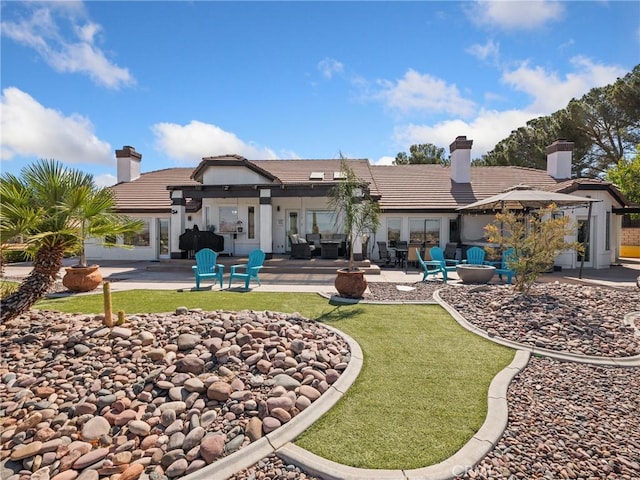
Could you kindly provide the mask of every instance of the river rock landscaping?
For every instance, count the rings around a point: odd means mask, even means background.
[[[2,360],[0,365],[1,479],[6,480],[92,480],[102,479],[121,480],[177,478],[197,470],[279,428],[309,406],[337,380],[351,358],[346,342],[331,330],[295,315],[269,312],[207,312],[178,308],[175,313],[129,316],[125,324],[111,328],[104,328],[101,317],[32,311],[0,327]]]
[[[129,316],[126,324],[108,330],[99,317],[33,311],[0,328],[2,332],[0,373],[1,455],[3,480],[119,480],[179,478],[239,449],[276,428],[307,407],[338,378],[350,360],[346,343],[330,330],[297,316],[268,312],[204,312],[179,309],[173,314]],[[508,390],[509,426],[496,446],[476,467],[458,478],[471,479],[640,479],[640,369],[578,364],[533,356],[528,366],[516,376]],[[471,323],[496,336],[553,350],[605,357],[626,357],[640,354],[637,314],[635,327],[622,321],[624,316],[640,310],[640,291],[554,283],[536,284],[526,297],[503,285],[459,286],[430,281],[407,285],[370,283],[365,301],[432,302],[435,290]],[[234,476],[232,480],[322,480],[272,455]]]

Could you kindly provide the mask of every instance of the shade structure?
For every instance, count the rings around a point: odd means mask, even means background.
[[[535,209],[544,208],[552,203],[558,206],[570,206],[585,205],[599,200],[584,197],[540,190],[528,189],[514,189],[509,191],[498,194],[465,206],[459,207],[455,210],[462,211],[501,210],[506,209],[510,210]]]

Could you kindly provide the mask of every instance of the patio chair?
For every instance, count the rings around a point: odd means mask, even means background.
[[[387,242],[383,241],[378,241],[377,244],[379,252],[379,257],[380,261],[383,261],[385,265],[389,265],[392,259],[391,255],[388,249],[387,248]]]
[[[444,265],[448,267],[454,267],[449,270],[451,271],[455,271],[455,267],[459,262],[458,260],[447,258],[445,257],[445,253],[442,248],[438,247],[431,247],[429,251],[431,256],[432,260],[437,261],[443,262]]]
[[[230,273],[229,287],[230,289],[233,279],[236,278],[243,279],[245,283],[245,290],[248,290],[251,279],[255,279],[259,286],[261,283],[258,275],[260,270],[263,266],[265,258],[265,252],[259,249],[256,249],[250,252],[247,264],[242,264],[232,265]],[[244,272],[238,272],[238,270],[244,270]]]
[[[485,250],[479,247],[474,246],[470,248],[466,251],[466,259],[462,263],[478,265],[482,265],[485,264],[485,258],[486,254]]]
[[[499,275],[499,280],[503,281],[503,275],[505,276],[507,284],[511,284],[513,276],[515,275],[515,271],[513,269],[509,268],[509,264],[516,261],[516,256],[514,248],[507,248],[503,253],[501,262],[493,265],[496,267],[495,274]]]
[[[214,251],[208,248],[205,248],[198,251],[195,255],[196,265],[192,266],[192,269],[195,277],[196,285],[196,289],[200,290],[200,284],[202,279],[207,279],[214,278],[218,280],[222,289],[224,265],[216,263],[218,254]]]
[[[431,261],[440,263],[445,272],[445,273],[452,272],[456,272],[456,267],[460,262],[454,259],[449,259],[445,258],[443,249],[439,247],[432,247],[428,250],[431,257]]]
[[[422,257],[418,248],[415,248],[416,258],[421,269],[423,273],[423,277],[421,281],[426,281],[429,275],[436,275],[441,272],[443,278],[443,282],[446,283],[448,279],[447,269],[451,267],[446,267],[443,261],[435,260],[424,260]]]
[[[314,249],[311,249],[311,256],[321,256],[321,234],[306,234],[306,240],[309,245],[314,247]]]
[[[311,259],[312,253],[316,250],[316,246],[309,243],[305,239],[301,238],[296,234],[294,234],[289,236],[291,244],[291,257],[295,259]]]

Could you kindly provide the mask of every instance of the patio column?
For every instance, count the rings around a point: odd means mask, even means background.
[[[171,252],[170,258],[177,259],[182,258],[182,253],[179,248],[179,237],[185,232],[185,223],[186,201],[183,197],[183,192],[180,190],[176,190],[171,192],[172,203],[171,208],[170,231],[171,236],[170,240]]]
[[[259,234],[260,242],[260,249],[264,251],[267,259],[272,258],[273,254],[272,250],[273,248],[273,219],[272,206],[271,189],[260,189],[260,223],[259,221],[260,228]]]

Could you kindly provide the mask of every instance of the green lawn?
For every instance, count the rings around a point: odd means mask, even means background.
[[[513,351],[484,340],[463,329],[440,307],[432,305],[371,305],[363,304],[334,306],[318,295],[301,293],[129,291],[113,293],[113,311],[124,310],[128,313],[173,311],[178,305],[192,308],[236,310],[246,309],[297,312],[335,327],[351,335],[360,345],[364,353],[364,366],[357,380],[340,402],[296,441],[298,445],[326,458],[354,467],[388,469],[407,469],[423,467],[446,459],[467,442],[483,423],[486,413],[488,386],[494,376],[513,359]],[[102,311],[102,294],[41,301],[37,308],[72,312],[97,313]]]

